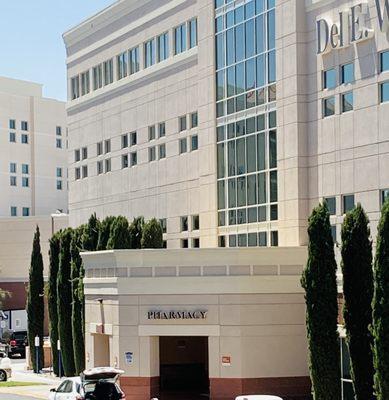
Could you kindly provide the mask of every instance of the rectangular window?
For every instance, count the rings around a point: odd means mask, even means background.
[[[58,178],[62,178],[62,169],[61,167],[57,167],[56,170],[56,175]]]
[[[82,178],[87,178],[88,176],[88,166],[84,165],[86,166],[82,166]]]
[[[326,197],[328,198],[324,198],[324,200],[327,206],[328,210],[331,216],[332,215],[336,215],[336,198],[334,197]]]
[[[12,143],[16,143],[16,136],[15,132],[10,132],[9,135],[9,141]]]
[[[344,195],[343,198],[343,214],[344,214],[353,209],[355,205],[355,199],[354,195]]]
[[[9,122],[9,129],[14,129],[12,130],[16,129],[16,120],[14,119],[10,119]]]
[[[23,207],[22,212],[23,217],[27,217],[30,216],[30,208],[26,207]]]
[[[83,96],[89,93],[90,91],[90,74],[89,70],[81,74],[81,95]]]
[[[156,159],[156,150],[155,146],[148,148],[149,162],[155,161]]]
[[[198,149],[198,135],[193,135],[190,140],[191,142],[191,151],[199,150]]]
[[[128,155],[126,154],[124,155],[122,155],[122,169],[127,168],[128,168],[129,164],[128,163]]]
[[[71,78],[71,100],[74,100],[80,97],[80,81],[79,76],[74,76],[76,77]]]
[[[179,154],[182,154],[187,152],[187,139],[185,138],[179,140]]]
[[[383,72],[388,71],[389,69],[389,51],[385,51],[380,53],[380,71]]]
[[[27,164],[22,164],[22,174],[29,174],[29,165]]]
[[[198,127],[198,112],[195,112],[190,115],[190,123],[191,123],[190,127],[191,129],[197,127]]]
[[[162,231],[163,233],[167,233],[167,220],[168,219],[164,218],[159,220],[160,222],[161,228],[162,226]]]
[[[330,97],[325,99],[323,99],[323,117],[327,117],[331,116],[335,114],[335,96]]]
[[[62,136],[62,128],[61,126],[57,126],[56,129],[56,135],[58,136]]]
[[[130,133],[130,146],[133,146],[137,144],[137,132],[135,131]]]
[[[137,152],[134,152],[130,153],[130,166],[132,167],[137,165]]]
[[[17,167],[16,163],[10,163],[10,170],[9,168],[10,173],[16,173],[17,171]]]
[[[57,190],[62,190],[62,182],[61,180],[57,180],[56,183]]]
[[[189,24],[189,48],[193,48],[193,47],[197,46],[198,41],[197,26],[197,18],[193,18],[195,19],[190,20],[188,24]]]
[[[200,248],[200,239],[198,238],[193,238],[192,241],[192,248]]]
[[[382,190],[381,191],[381,207],[389,198],[389,189],[384,189]]]
[[[258,243],[259,247],[266,247],[267,245],[267,232],[259,232],[258,235]]]
[[[128,52],[126,51],[117,56],[117,74],[118,80],[120,80],[128,76]]]
[[[184,23],[174,29],[174,55],[180,54],[181,53],[185,51],[187,47],[186,23]]]
[[[17,180],[16,176],[10,176],[10,186],[17,186]]]
[[[97,174],[100,175],[104,172],[103,169],[103,161],[101,160],[102,161],[98,161],[97,164]]]
[[[98,64],[100,65],[94,66],[92,71],[93,73],[93,89],[96,90],[97,90],[103,87],[103,68],[102,64]]]
[[[187,119],[186,115],[179,117],[179,132],[181,132],[187,129]]]
[[[139,47],[132,48],[134,49],[129,50],[129,58],[130,74],[133,74],[139,71],[140,67],[139,58]]]
[[[98,142],[97,145],[97,156],[99,156],[103,154],[103,142]]]
[[[144,54],[145,68],[147,68],[155,64],[155,39],[151,39],[144,44]]]
[[[80,167],[76,168],[75,169],[75,180],[79,180],[81,177],[81,171]]]
[[[11,217],[16,217],[17,215],[17,208],[16,206],[12,206],[11,205],[10,210]]]
[[[332,89],[336,87],[336,70],[333,68],[322,72],[324,73],[323,74],[323,89]]]
[[[181,232],[188,231],[188,218],[187,216],[183,216],[180,218],[180,222]]]
[[[162,159],[166,158],[166,146],[167,145],[163,144],[159,146],[159,159]]]
[[[337,230],[336,225],[331,225],[331,235],[334,243],[338,242],[337,241]]]
[[[354,110],[353,109],[353,92],[351,91],[352,92],[348,92],[341,95],[341,99],[342,113],[350,111]]]
[[[28,136],[27,134],[22,134],[21,137],[21,143],[23,144],[27,144],[29,143]]]
[[[76,149],[74,152],[74,156],[75,162],[76,162],[80,161],[81,158],[80,153],[81,155],[80,150],[81,149]]]
[[[56,142],[56,148],[62,148],[62,139],[58,139],[57,137]]]
[[[104,141],[105,153],[107,153],[111,152],[111,140],[109,139]]]
[[[200,219],[199,215],[193,215],[192,218],[192,231],[199,230],[200,228]]]
[[[151,126],[149,126],[148,129],[148,137],[149,141],[154,140],[156,136],[155,135],[155,125]]]
[[[181,248],[186,248],[190,247],[188,245],[188,239],[181,239]]]
[[[21,130],[24,131],[28,131],[28,122],[26,121],[21,121]]]
[[[113,59],[109,59],[111,60],[108,60],[103,63],[104,77],[104,85],[108,85],[113,83],[114,79],[114,78]]]
[[[128,147],[128,136],[129,135],[125,134],[121,136],[121,145],[122,149]]]
[[[167,32],[157,37],[157,61],[160,62],[167,59],[169,56],[169,33]]]
[[[22,187],[29,187],[29,178],[27,177],[22,177]]]
[[[105,162],[105,173],[111,172],[111,159],[106,159]]]
[[[272,231],[271,234],[271,246],[273,247],[277,247],[278,245],[278,231]]]
[[[87,147],[83,147],[82,150],[82,158],[83,160],[87,159],[88,155],[88,151]]]
[[[159,123],[158,126],[158,133],[160,138],[165,136],[166,134],[166,125],[164,121],[163,123]]]
[[[381,103],[389,101],[389,82],[385,82],[380,84],[380,101]]]
[[[354,63],[349,63],[341,66],[341,84],[345,84],[354,82],[355,79],[354,74]]]

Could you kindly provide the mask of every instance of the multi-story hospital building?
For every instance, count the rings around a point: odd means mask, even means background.
[[[389,193],[389,42],[387,34],[389,3],[385,0],[121,0],[65,33],[68,73],[68,114],[70,157],[70,219],[73,226],[84,222],[93,211],[102,217],[111,214],[161,219],[168,251],[153,254],[149,252],[103,255],[85,255],[90,342],[89,360],[97,362],[102,342],[110,348],[110,361],[125,369],[126,386],[152,393],[158,388],[169,387],[169,379],[183,349],[201,344],[181,338],[206,336],[206,358],[202,372],[207,376],[211,398],[228,399],[242,392],[272,391],[288,396],[302,396],[309,392],[304,321],[304,301],[298,279],[306,256],[308,214],[319,201],[328,201],[334,238],[339,238],[343,214],[360,201],[369,215],[374,236],[382,202]],[[206,319],[155,318],[149,313],[200,310],[208,310]],[[101,322],[100,308],[92,300],[104,292],[112,320]],[[171,361],[165,350],[170,346],[178,351]],[[176,342],[162,343],[165,338],[179,337]]]

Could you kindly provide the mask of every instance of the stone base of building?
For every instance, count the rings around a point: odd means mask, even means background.
[[[285,378],[210,378],[210,400],[234,400],[238,395],[261,394],[268,394],[280,396],[285,400],[310,400],[311,385],[309,377],[289,377]],[[127,400],[149,400],[153,398],[159,398],[159,377],[153,377],[149,378],[143,377],[122,377],[120,381],[121,388],[125,392]]]

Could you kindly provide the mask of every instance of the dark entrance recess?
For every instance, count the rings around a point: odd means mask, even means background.
[[[185,393],[185,400],[200,400],[209,398],[209,382],[208,359],[208,337],[160,337],[160,382],[161,400],[183,399],[182,395]]]

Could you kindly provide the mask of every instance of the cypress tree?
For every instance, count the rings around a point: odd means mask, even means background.
[[[84,326],[83,328],[84,320],[84,302],[83,293],[80,291],[82,287],[80,283],[83,278],[83,270],[82,259],[80,255],[81,243],[83,232],[87,227],[81,226],[73,231],[71,243],[71,274],[72,296],[72,332],[75,369],[78,376],[85,368],[85,349]]]
[[[95,213],[90,216],[88,223],[85,226],[82,233],[82,246],[83,250],[88,251],[94,251],[97,249],[99,238],[101,222],[97,218]]]
[[[38,372],[43,368],[44,362],[43,342],[44,330],[44,290],[43,267],[43,260],[41,252],[39,227],[37,226],[34,236],[29,275],[29,285],[27,303],[28,329],[28,337],[31,354],[31,360],[34,371]],[[36,358],[35,336],[37,336],[40,338],[39,355],[39,364]]]
[[[61,350],[64,372],[65,376],[75,376],[75,368],[73,346],[72,325],[72,321],[71,317],[72,313],[72,296],[71,273],[71,254],[70,249],[72,237],[72,229],[70,228],[64,230],[61,236],[60,247],[60,258],[57,284],[58,302],[58,327],[61,346]]]
[[[373,346],[375,374],[374,378],[375,384],[375,389],[378,400],[385,400],[389,399],[389,203],[388,201],[383,205],[381,217],[378,227],[377,243],[374,267],[374,283],[373,312],[373,328],[374,348]]]
[[[131,240],[128,220],[123,216],[118,216],[112,224],[111,228],[110,235],[107,245],[107,249],[131,249]]]
[[[334,245],[332,237],[328,211],[326,205],[319,205],[312,213],[309,219],[308,234],[309,238],[308,253],[308,261],[302,277],[302,285],[305,290],[306,310],[306,321],[309,350],[310,374],[313,387],[314,400],[341,400],[340,352],[337,328],[338,307],[337,300],[337,289],[336,274],[337,266],[334,253]]]
[[[98,241],[97,250],[102,251],[107,249],[107,246],[110,235],[112,225],[116,218],[114,216],[110,216],[108,217],[107,217],[102,221],[100,225]]]
[[[55,233],[49,242],[50,249],[49,250],[49,258],[50,264],[49,269],[48,292],[48,301],[49,323],[50,337],[53,361],[53,368],[55,375],[59,375],[60,370],[57,347],[57,342],[59,338],[58,333],[58,321],[57,298],[57,281],[59,265],[60,239],[60,233]]]
[[[369,220],[362,207],[359,203],[355,208],[346,215],[342,228],[342,260],[344,307],[344,318],[348,344],[351,360],[351,372],[356,400],[370,400],[374,398],[374,373],[372,349],[373,340],[370,331],[372,319],[373,279],[372,256],[372,243],[370,239],[370,230],[368,226]]]
[[[142,234],[145,222],[143,216],[135,218],[134,219],[129,228],[131,240],[131,248],[134,249],[140,249],[141,247]]]
[[[141,244],[142,249],[163,248],[163,232],[162,227],[159,221],[153,218],[144,225],[143,230]]]

